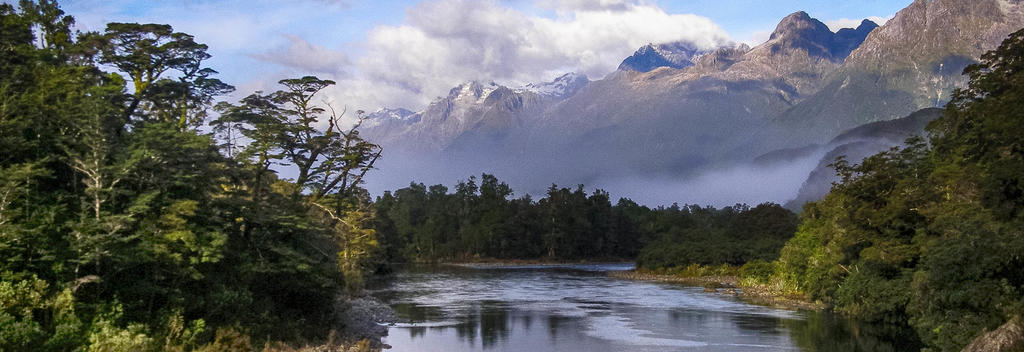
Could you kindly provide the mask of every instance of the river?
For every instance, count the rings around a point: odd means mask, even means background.
[[[893,331],[855,323],[826,313],[790,311],[749,304],[732,296],[706,292],[701,288],[671,284],[614,279],[607,276],[606,271],[632,269],[632,264],[586,264],[580,265],[506,266],[417,266],[400,269],[385,286],[376,288],[372,293],[396,309],[400,322],[389,327],[389,334],[384,340],[395,352],[414,351],[420,352],[493,351],[525,352],[686,351],[892,351],[917,350],[918,346],[912,341],[892,342],[893,338],[881,338],[872,333]]]

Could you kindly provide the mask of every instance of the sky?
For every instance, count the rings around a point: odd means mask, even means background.
[[[622,60],[644,44],[688,40],[708,48],[735,43],[759,44],[766,40],[781,18],[801,9],[835,29],[855,26],[866,17],[882,24],[912,0],[698,0],[676,1],[636,0],[289,0],[174,0],[152,1],[110,0],[69,0],[61,2],[63,10],[76,18],[79,31],[102,31],[107,22],[166,23],[210,46],[208,66],[220,72],[219,78],[237,87],[234,99],[258,90],[277,91],[277,80],[312,75],[338,82],[323,97],[333,105],[369,111],[382,107],[402,107],[418,110],[460,83],[472,80],[491,81],[512,86],[548,81],[567,72],[579,72],[598,80],[615,69]]]

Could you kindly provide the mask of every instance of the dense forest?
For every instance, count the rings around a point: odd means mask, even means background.
[[[842,179],[823,200],[805,205],[797,235],[786,244],[774,266],[774,275],[762,278],[834,306],[834,310],[866,321],[911,327],[927,346],[943,351],[958,351],[981,333],[996,328],[1024,311],[1024,143],[1024,29],[1012,34],[1001,47],[984,55],[981,62],[964,70],[970,79],[969,86],[954,93],[942,116],[928,126],[929,138],[911,138],[906,145],[871,157],[854,166],[841,159],[833,165]]]
[[[472,177],[457,184],[453,193],[442,185],[427,186],[414,183],[408,187],[382,195],[375,203],[376,217],[374,224],[381,247],[389,262],[470,261],[484,259],[533,259],[567,261],[580,260],[631,260],[637,257],[640,264],[661,267],[695,263],[707,265],[728,264],[737,265],[756,260],[773,260],[797,227],[797,215],[775,204],[762,204],[753,208],[742,204],[718,209],[693,205],[650,208],[622,198],[613,205],[607,192],[599,190],[587,195],[582,185],[569,189],[552,185],[544,198],[535,201],[528,195],[513,199],[512,189],[492,175],[483,174],[479,179]]]
[[[214,102],[234,88],[215,78],[217,72],[205,66],[208,48],[189,35],[160,24],[109,23],[103,33],[72,33],[74,19],[64,14],[54,0],[0,5],[0,327],[0,350],[13,351],[97,351],[222,349],[279,340],[300,343],[324,338],[332,326],[335,298],[346,289],[358,289],[364,271],[374,268],[374,242],[368,198],[358,185],[382,151],[340,123],[344,113],[316,103],[315,94],[333,82],[312,77],[281,80],[282,90],[266,94],[258,91],[235,104]],[[280,170],[298,176],[293,179],[278,178]]]

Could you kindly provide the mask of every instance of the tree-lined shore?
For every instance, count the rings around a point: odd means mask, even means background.
[[[929,125],[928,134],[854,164],[839,158],[833,165],[841,179],[824,199],[807,204],[799,215],[772,203],[718,208],[694,205],[649,207],[596,190],[552,185],[542,197],[516,196],[509,186],[488,173],[459,182],[453,189],[416,183],[373,199],[361,185],[385,150],[359,135],[364,113],[321,102],[322,91],[336,82],[311,76],[282,79],[276,92],[253,92],[234,102],[224,97],[235,90],[206,65],[209,48],[190,35],[161,24],[109,23],[103,32],[73,32],[74,21],[52,0],[0,5],[0,350],[89,351],[290,350],[294,346],[363,350],[380,347],[353,330],[376,318],[352,320],[353,305],[370,275],[387,275],[393,263],[511,261],[562,262],[636,260],[637,272],[614,274],[624,278],[676,281],[719,289],[723,282],[765,299],[786,299],[799,308],[824,309],[891,328],[891,333],[917,339],[933,351],[956,351],[1007,322],[1019,322],[1024,311],[1024,55],[1024,29],[966,70],[970,84],[954,93],[942,116]]]

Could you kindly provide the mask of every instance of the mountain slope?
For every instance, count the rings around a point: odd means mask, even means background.
[[[1024,7],[1019,0],[981,0],[968,2],[960,0],[916,0],[881,27],[871,32],[860,46],[854,50],[838,69],[826,77],[822,89],[779,117],[776,123],[788,131],[801,131],[782,136],[777,147],[824,142],[839,132],[865,123],[894,119],[922,108],[942,106],[949,98],[952,90],[965,85],[967,78],[961,75],[963,68],[977,60],[984,52],[996,48],[1008,34],[1024,26]]]
[[[712,164],[750,158],[757,147],[749,144],[751,136],[768,126],[771,119],[794,106],[806,95],[816,92],[824,75],[835,70],[843,59],[848,45],[859,41],[846,32],[841,40],[822,23],[798,11],[782,20],[768,42],[753,48],[743,46],[720,48],[697,58],[693,65],[682,69],[660,67],[647,72],[621,70],[589,86],[573,97],[553,106],[532,132],[531,145],[549,143],[551,148],[574,154],[570,159],[585,161],[587,173],[594,175],[618,171],[625,167],[633,172],[648,172],[670,174],[686,174]],[[868,24],[859,32],[865,35],[872,26]]]
[[[925,108],[900,119],[870,123],[844,132],[822,147],[817,147],[828,151],[804,182],[795,198],[786,203],[785,207],[798,212],[806,202],[819,200],[828,193],[833,182],[838,182],[839,179],[831,165],[838,157],[842,156],[852,164],[860,163],[864,158],[887,150],[892,147],[902,145],[907,138],[914,136],[923,136],[928,123],[938,118],[943,111],[938,108]]]
[[[645,46],[624,61],[619,70],[593,83],[566,75],[551,83],[515,89],[493,84],[472,83],[456,87],[448,96],[429,105],[414,123],[393,123],[394,128],[368,131],[367,135],[380,136],[391,156],[394,169],[407,169],[405,182],[420,174],[462,173],[430,181],[442,182],[483,171],[495,173],[519,188],[535,193],[554,182],[565,184],[590,183],[611,176],[684,178],[743,164],[762,168],[796,158],[812,158],[839,147],[831,144],[840,133],[871,122],[893,120],[918,110],[942,104],[951,90],[964,84],[959,71],[986,50],[995,48],[1003,37],[1024,24],[1020,0],[980,0],[967,4],[953,0],[917,0],[880,28],[870,21],[836,32],[801,11],[783,18],[767,42],[752,48],[742,44],[702,50],[678,43]],[[845,147],[850,154],[866,154],[892,142],[887,140],[877,145],[862,141]],[[831,146],[827,150],[804,148],[811,145]],[[754,159],[772,150],[777,153]]]
[[[695,65],[693,60],[708,52],[699,48],[694,44],[683,41],[678,42],[661,44],[649,44],[637,50],[634,54],[623,61],[617,69],[627,71],[648,72],[660,67],[668,67],[678,69]]]
[[[522,127],[549,105],[573,95],[589,83],[587,76],[569,73],[551,82],[532,84],[520,89],[515,89],[493,83],[467,82],[451,89],[448,95],[429,104],[423,111],[413,114],[404,109],[385,109],[372,115],[363,131],[364,135],[395,152],[409,152],[420,153],[441,151],[451,147],[456,141],[469,139],[473,136],[499,135]]]

